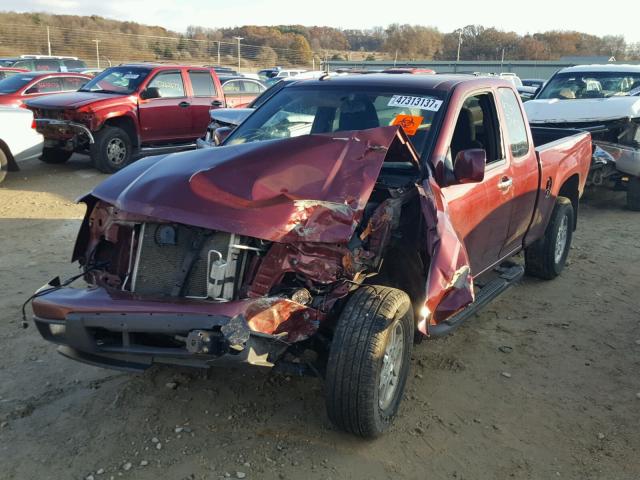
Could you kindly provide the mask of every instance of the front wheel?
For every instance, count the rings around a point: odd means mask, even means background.
[[[525,249],[525,264],[526,274],[548,280],[552,279],[558,276],[564,268],[571,244],[574,224],[574,211],[571,201],[564,197],[558,197],[544,235],[544,236]]]
[[[414,332],[413,310],[409,297],[402,291],[387,287],[366,285],[359,288],[347,302],[339,318],[332,342],[327,366],[326,385],[326,402],[328,415],[332,422],[341,429],[362,437],[375,437],[387,430],[395,417],[402,398],[409,371]]]
[[[56,148],[48,147],[44,147],[40,158],[43,162],[51,164],[60,164],[64,163],[69,160],[72,155],[73,155],[73,151],[69,151]]]
[[[0,183],[2,183],[6,177],[9,168],[8,159],[7,155],[6,154],[3,150],[4,149],[0,148]]]
[[[627,187],[627,208],[633,211],[640,211],[640,177],[631,177],[628,182]]]
[[[132,158],[132,142],[127,132],[120,128],[111,126],[104,126],[95,136],[95,143],[91,145],[90,154],[95,167],[103,173],[114,173],[120,170],[130,163]]]

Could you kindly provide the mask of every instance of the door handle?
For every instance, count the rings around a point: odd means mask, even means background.
[[[223,105],[223,103],[219,100],[215,100],[211,102],[211,106],[218,107],[222,107]]]
[[[178,103],[179,108],[180,107],[185,108],[190,106],[190,103],[185,101]]]
[[[513,183],[513,182],[512,178],[507,177],[503,177],[499,183],[498,184],[498,189],[503,190],[507,190],[512,187]]]

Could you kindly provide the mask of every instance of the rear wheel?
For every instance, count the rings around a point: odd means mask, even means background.
[[[410,300],[406,293],[396,289],[379,286],[363,286],[348,300],[339,318],[332,342],[327,366],[326,387],[326,400],[328,416],[334,424],[343,430],[362,437],[375,437],[388,429],[398,411],[409,372],[414,330],[413,312]]]
[[[640,177],[631,177],[628,182],[627,187],[627,206],[629,210],[636,211],[640,211]]]
[[[126,132],[121,128],[110,126],[104,126],[95,136],[95,143],[91,145],[90,151],[91,157],[95,167],[102,172],[107,173],[113,173],[119,171],[130,163],[132,158],[132,145],[131,140]]]
[[[5,152],[4,152],[2,148],[0,148],[0,183],[5,180],[8,170],[9,166],[8,162],[8,158]]]
[[[56,148],[49,147],[45,147],[40,158],[43,162],[51,164],[61,164],[66,162],[73,155],[73,151],[69,151]]]
[[[564,268],[571,244],[574,222],[574,211],[571,201],[564,197],[558,197],[544,236],[525,249],[525,266],[527,274],[544,279],[552,279],[558,276]]]

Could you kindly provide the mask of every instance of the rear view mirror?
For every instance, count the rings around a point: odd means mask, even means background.
[[[160,93],[159,88],[155,87],[149,87],[147,88],[141,92],[140,97],[141,99],[146,100],[151,99],[160,98]]]
[[[216,146],[220,145],[228,136],[232,131],[233,129],[229,127],[219,127],[214,131],[213,140]]]
[[[481,182],[484,178],[484,174],[486,161],[486,151],[483,149],[470,149],[460,151],[456,156],[454,164],[454,175],[457,183],[461,184]]]

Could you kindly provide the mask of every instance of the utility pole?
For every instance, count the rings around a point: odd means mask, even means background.
[[[398,51],[396,48],[395,52],[394,63],[394,67],[396,67],[397,60],[398,56]]]
[[[217,44],[218,44],[217,47],[217,64],[218,66],[222,65],[220,63],[221,60],[220,59],[220,41],[218,41]]]
[[[95,39],[93,40],[92,40],[96,45],[96,52],[97,68],[100,68],[100,63],[99,48],[99,44],[101,40]]]
[[[503,46],[502,50],[501,65],[501,73],[503,70],[504,59],[505,53],[505,49]]]
[[[238,70],[240,70],[241,66],[241,46],[240,41],[245,38],[244,37],[234,36],[238,43]]]
[[[460,56],[462,40],[462,36],[464,29],[462,28],[460,29],[459,30],[459,38],[457,52],[457,57],[456,62],[458,63],[460,60]]]
[[[52,56],[51,47],[50,35],[50,31],[49,26],[46,27],[47,31],[47,36],[48,52],[48,56]]]

